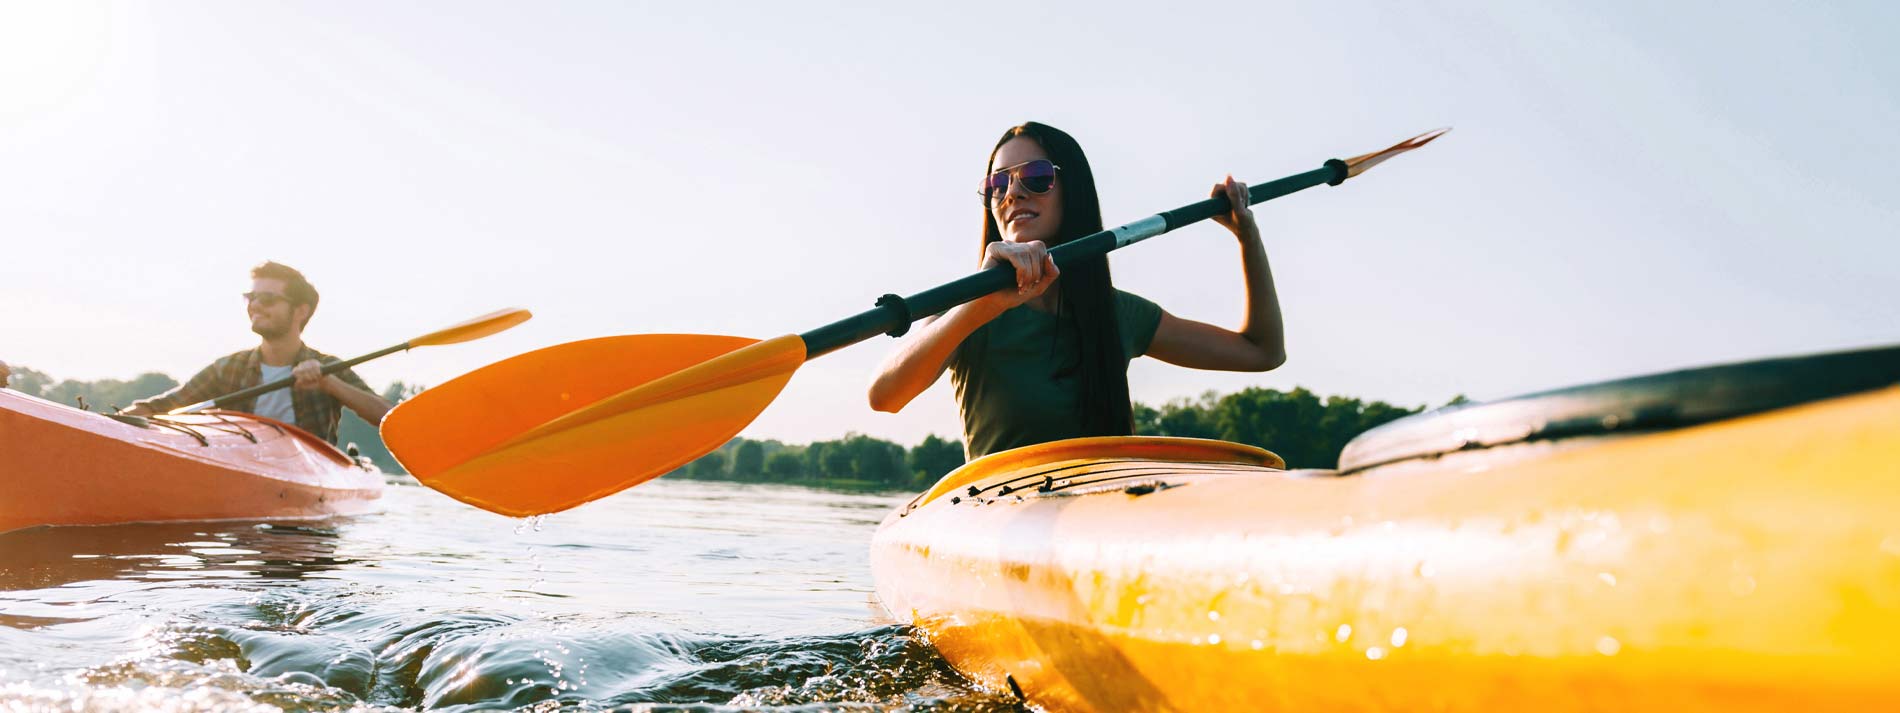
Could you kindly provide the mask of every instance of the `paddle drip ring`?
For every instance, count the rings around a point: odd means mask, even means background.
[[[912,314],[905,300],[899,295],[887,293],[878,298],[874,304],[875,307],[882,308],[889,306],[894,306],[901,320],[897,326],[886,332],[889,337],[900,337],[907,333],[912,322]]]

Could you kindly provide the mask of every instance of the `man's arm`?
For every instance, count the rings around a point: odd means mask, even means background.
[[[322,364],[313,358],[298,364],[292,374],[297,380],[295,388],[317,388],[330,395],[371,425],[376,427],[393,406],[371,390],[365,382],[351,370],[346,369],[334,374],[326,375],[321,374]]]
[[[236,390],[221,388],[218,365],[215,363],[204,368],[183,384],[157,396],[141,400],[122,410],[124,414],[143,416],[161,414],[179,407],[197,403]]]

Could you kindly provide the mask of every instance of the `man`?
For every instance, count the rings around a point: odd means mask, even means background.
[[[222,357],[181,385],[161,395],[134,403],[125,413],[149,416],[294,375],[295,387],[281,389],[229,405],[233,409],[291,423],[334,444],[342,406],[346,406],[367,422],[375,426],[392,407],[352,371],[347,369],[328,375],[321,374],[321,365],[338,360],[306,346],[300,337],[319,302],[318,292],[299,271],[269,260],[251,269],[252,287],[245,295],[252,331],[261,337],[260,346]]]

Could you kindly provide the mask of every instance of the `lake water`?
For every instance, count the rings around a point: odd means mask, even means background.
[[[0,535],[0,710],[322,710],[375,709],[686,710],[1015,710],[1008,699],[972,690],[907,628],[893,623],[875,603],[866,550],[876,523],[905,496],[846,494],[779,486],[660,480],[534,524],[477,511],[405,480],[387,489],[383,513],[311,523],[209,523],[39,529]]]

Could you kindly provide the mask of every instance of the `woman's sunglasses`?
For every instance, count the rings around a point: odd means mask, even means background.
[[[1003,195],[1007,192],[1012,176],[1028,193],[1039,194],[1048,192],[1052,188],[1059,167],[1046,159],[1038,159],[995,171],[984,179],[980,193],[987,200]]]

